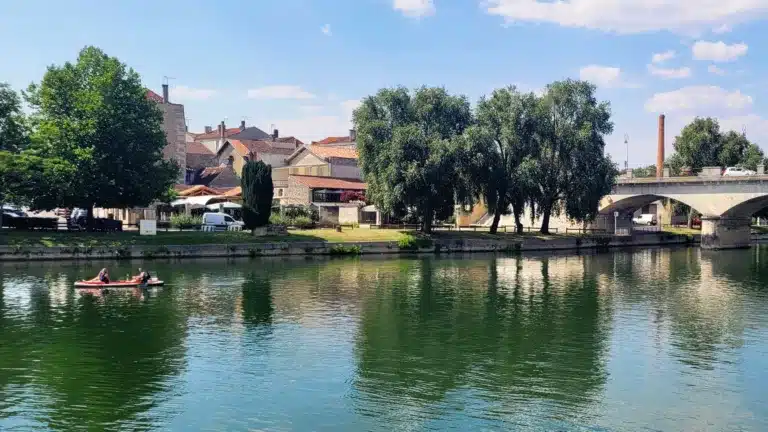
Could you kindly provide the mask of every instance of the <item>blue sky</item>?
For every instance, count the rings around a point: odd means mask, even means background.
[[[626,157],[624,134],[629,136],[629,165],[637,166],[655,162],[657,114],[667,114],[667,153],[681,127],[695,115],[716,115],[724,127],[747,131],[747,136],[768,150],[768,49],[760,41],[768,40],[764,19],[768,13],[768,0],[573,0],[556,3],[539,0],[297,0],[145,1],[29,0],[5,3],[0,18],[0,79],[19,89],[41,78],[47,65],[73,60],[84,45],[96,45],[139,71],[146,86],[159,92],[164,75],[171,77],[172,101],[184,103],[191,132],[224,120],[231,126],[243,119],[266,130],[273,124],[284,134],[308,140],[346,134],[356,102],[384,86],[443,86],[474,101],[498,87],[512,84],[536,92],[555,79],[586,78],[598,84],[598,97],[611,102],[616,132],[608,139],[607,151],[622,165]]]

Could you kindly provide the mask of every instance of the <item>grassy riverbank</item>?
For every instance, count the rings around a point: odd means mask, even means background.
[[[156,236],[141,236],[136,232],[104,233],[24,231],[6,231],[0,234],[0,246],[29,247],[35,246],[52,247],[115,247],[151,245],[180,245],[231,244],[256,244],[270,242],[397,242],[415,236],[415,232],[379,229],[344,229],[341,233],[331,229],[291,230],[288,235],[276,236],[254,237],[247,232],[158,232]],[[509,233],[491,234],[487,232],[461,231],[440,231],[431,235],[432,239],[476,239],[495,240],[537,238],[543,240],[563,238],[567,235],[543,235],[536,233],[527,233],[520,235]]]

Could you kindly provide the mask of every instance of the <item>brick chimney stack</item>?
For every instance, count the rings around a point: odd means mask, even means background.
[[[660,114],[658,121],[658,141],[657,154],[656,173],[656,177],[659,178],[663,177],[663,173],[665,156],[665,114]]]
[[[162,91],[163,103],[169,103],[169,88],[168,84],[162,84]]]
[[[240,125],[240,129],[241,131],[246,129],[246,125],[245,120],[242,120]]]

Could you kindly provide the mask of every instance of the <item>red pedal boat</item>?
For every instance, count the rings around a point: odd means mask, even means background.
[[[110,281],[110,283],[106,283],[99,281],[90,280],[84,281],[78,281],[74,284],[76,288],[124,288],[145,287],[162,286],[164,282],[154,277],[144,284],[139,281],[131,280],[126,280]]]

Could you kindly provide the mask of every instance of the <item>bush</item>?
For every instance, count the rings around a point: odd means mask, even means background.
[[[319,221],[319,212],[317,208],[310,206],[293,205],[283,207],[282,212],[282,217],[286,220],[294,220],[300,217],[306,217],[315,222]]]
[[[294,226],[300,229],[306,229],[313,228],[315,224],[309,217],[303,216],[298,216],[300,217],[293,218],[288,225]]]
[[[414,236],[408,236],[399,240],[398,244],[399,250],[405,250],[416,251],[422,248],[427,248],[432,247],[433,243],[430,239],[413,237]]]
[[[329,251],[329,255],[361,255],[361,249],[359,245],[346,246],[341,244],[337,244],[332,247]]]
[[[171,215],[170,222],[171,226],[175,228],[185,228],[193,226],[198,226],[202,225],[202,217],[194,216],[183,214]]]
[[[287,221],[278,213],[272,213],[270,217],[270,224],[275,225],[288,225]]]

